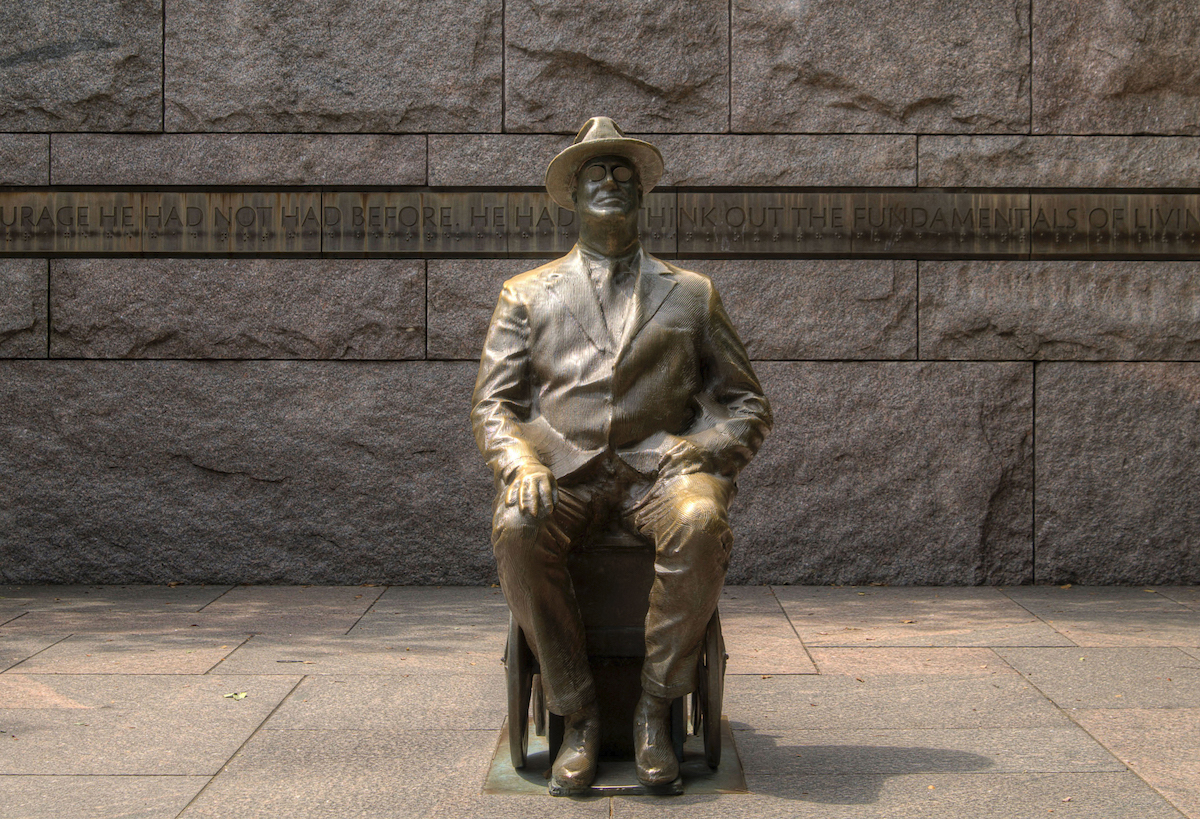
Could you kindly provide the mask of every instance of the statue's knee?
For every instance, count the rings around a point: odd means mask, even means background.
[[[521,510],[517,505],[502,505],[496,511],[493,518],[493,540],[497,541],[514,539],[519,540],[536,539],[543,523]]]
[[[706,534],[723,538],[729,528],[724,509],[710,498],[685,498],[676,506],[676,513],[678,524],[689,529]]]

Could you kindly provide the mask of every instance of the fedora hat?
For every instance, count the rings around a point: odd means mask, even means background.
[[[650,143],[629,137],[608,117],[593,117],[586,122],[571,145],[558,154],[549,164],[546,175],[546,188],[553,200],[565,209],[575,211],[575,205],[572,199],[572,183],[581,165],[593,157],[615,155],[628,159],[636,168],[644,193],[649,192],[660,180],[664,167],[661,152]]]

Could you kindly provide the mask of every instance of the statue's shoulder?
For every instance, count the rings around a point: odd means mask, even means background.
[[[650,256],[649,260],[665,274],[672,278],[675,282],[683,287],[683,292],[697,296],[707,298],[715,289],[709,276],[679,267],[669,262]]]

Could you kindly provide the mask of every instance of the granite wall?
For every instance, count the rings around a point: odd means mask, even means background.
[[[164,0],[26,0],[0,8],[0,186],[317,185],[539,185],[545,165],[588,115],[603,113],[659,144],[669,161],[663,185],[1198,188],[1200,181],[1200,11],[1193,0],[991,0],[955,5],[929,0],[652,2],[237,0],[201,4]],[[468,431],[467,410],[481,336],[501,281],[530,263],[503,259],[90,259],[0,258],[0,573],[4,582],[158,582],[489,583],[495,578],[487,538],[491,484]],[[739,541],[729,580],[739,583],[1200,583],[1200,263],[1189,261],[780,260],[690,261],[718,283],[777,411],[777,429],[744,477],[734,518]]]

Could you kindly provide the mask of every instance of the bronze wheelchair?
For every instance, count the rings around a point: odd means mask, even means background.
[[[632,729],[634,708],[641,691],[641,666],[645,655],[644,628],[649,593],[654,577],[654,547],[647,539],[626,530],[614,528],[590,536],[572,550],[568,564],[586,631],[589,658],[597,686],[602,725],[601,758],[633,758]],[[563,718],[546,710],[537,663],[519,626],[511,617],[505,656],[510,757],[514,768],[523,769],[528,761],[530,731],[547,738],[550,761],[556,757],[563,737]],[[724,677],[727,659],[718,611],[714,611],[707,627],[699,659],[696,690],[688,696],[690,707],[686,707],[683,696],[672,704],[672,727],[676,756],[682,761],[687,730],[703,738],[704,757],[710,768],[717,768],[721,758],[721,723]]]

